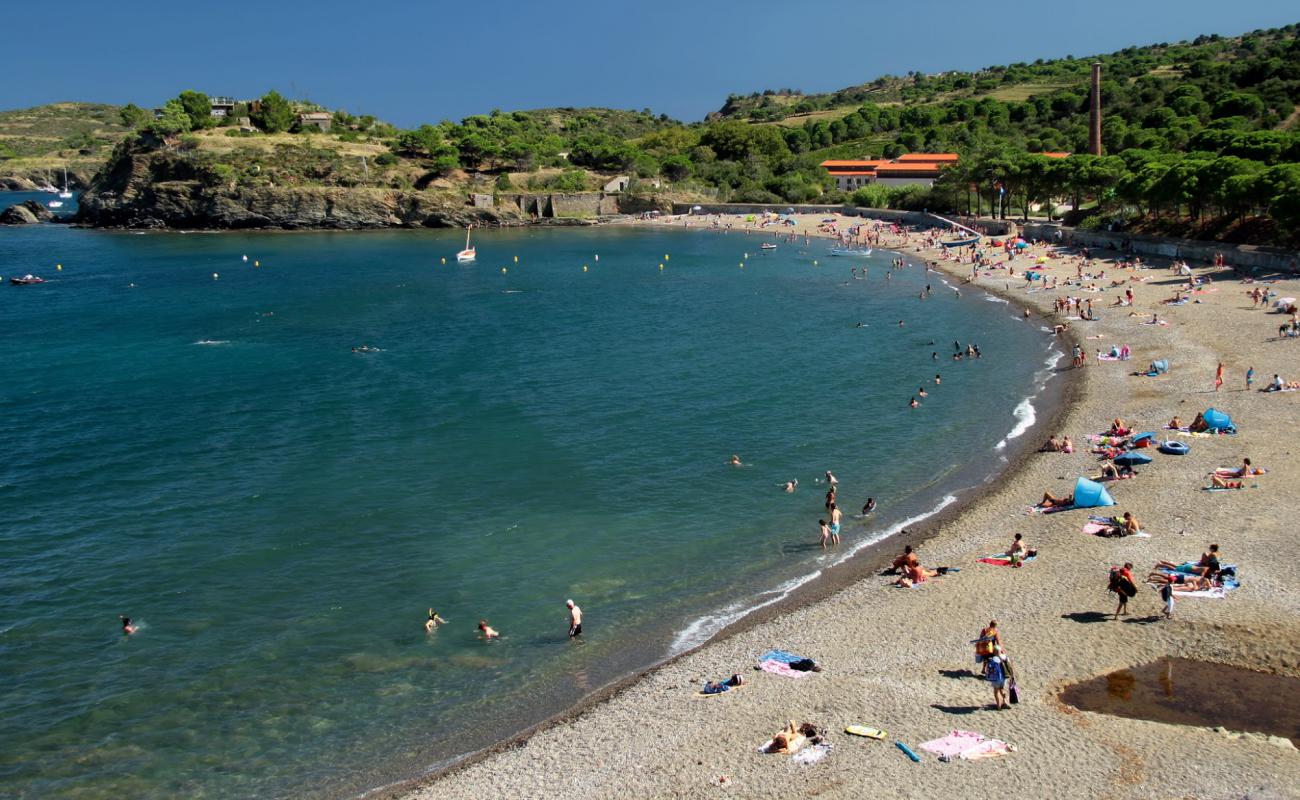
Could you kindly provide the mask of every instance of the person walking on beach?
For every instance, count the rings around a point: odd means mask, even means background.
[[[1218,392],[1223,384],[1224,376],[1224,366],[1222,362],[1219,362],[1216,370],[1215,381],[1215,391]]]
[[[570,639],[576,638],[582,634],[582,609],[571,599],[566,600],[566,606],[569,612],[569,626],[568,635]]]
[[[1246,390],[1250,391],[1253,385],[1254,371],[1253,366],[1250,366],[1247,371],[1245,375]]]
[[[1118,602],[1114,615],[1115,620],[1121,613],[1127,615],[1127,604],[1129,599],[1136,595],[1137,590],[1132,571],[1133,567],[1132,563],[1125,563],[1122,568],[1112,568],[1108,590],[1117,594]]]
[[[1007,702],[1006,691],[1007,684],[1010,677],[1010,667],[1000,646],[994,645],[993,654],[986,660],[986,678],[992,686],[993,690],[995,710],[1009,709],[1011,705]]]

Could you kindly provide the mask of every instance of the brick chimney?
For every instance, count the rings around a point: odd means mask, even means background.
[[[1101,107],[1101,62],[1094,62],[1091,66],[1090,126],[1089,133],[1089,152],[1096,156],[1102,155],[1101,125],[1102,116]]]

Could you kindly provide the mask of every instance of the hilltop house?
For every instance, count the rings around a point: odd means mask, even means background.
[[[888,186],[911,185],[931,186],[943,168],[954,165],[959,161],[959,155],[950,153],[910,153],[893,160],[827,160],[821,164],[836,180],[837,188],[844,191],[851,191],[871,183],[877,183]]]
[[[332,115],[328,112],[306,112],[298,114],[298,123],[301,128],[315,127],[322,131],[328,132],[331,128],[332,122]]]
[[[233,97],[217,96],[209,97],[210,109],[210,116],[217,118],[224,118],[231,114],[237,102]]]

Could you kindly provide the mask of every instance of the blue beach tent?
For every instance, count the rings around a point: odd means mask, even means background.
[[[1214,408],[1209,408],[1201,415],[1211,431],[1234,431],[1236,430],[1229,415]]]
[[[1089,508],[1103,506],[1112,506],[1116,504],[1102,484],[1080,476],[1076,483],[1074,491],[1075,508]]]
[[[1147,373],[1147,376],[1155,376],[1169,372],[1169,361],[1165,359],[1151,361],[1151,367]]]

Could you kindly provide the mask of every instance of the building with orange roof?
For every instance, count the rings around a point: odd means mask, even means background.
[[[1043,152],[1039,155],[1055,159],[1060,159],[1065,158],[1070,156],[1072,154],[1069,152]]]
[[[913,153],[901,156],[897,159],[859,160],[825,160],[820,165],[836,178],[837,188],[844,191],[850,191],[872,183],[880,183],[886,185],[901,185],[916,184],[928,186],[934,182],[942,168],[956,164],[959,159],[959,154],[943,153],[935,154]]]

